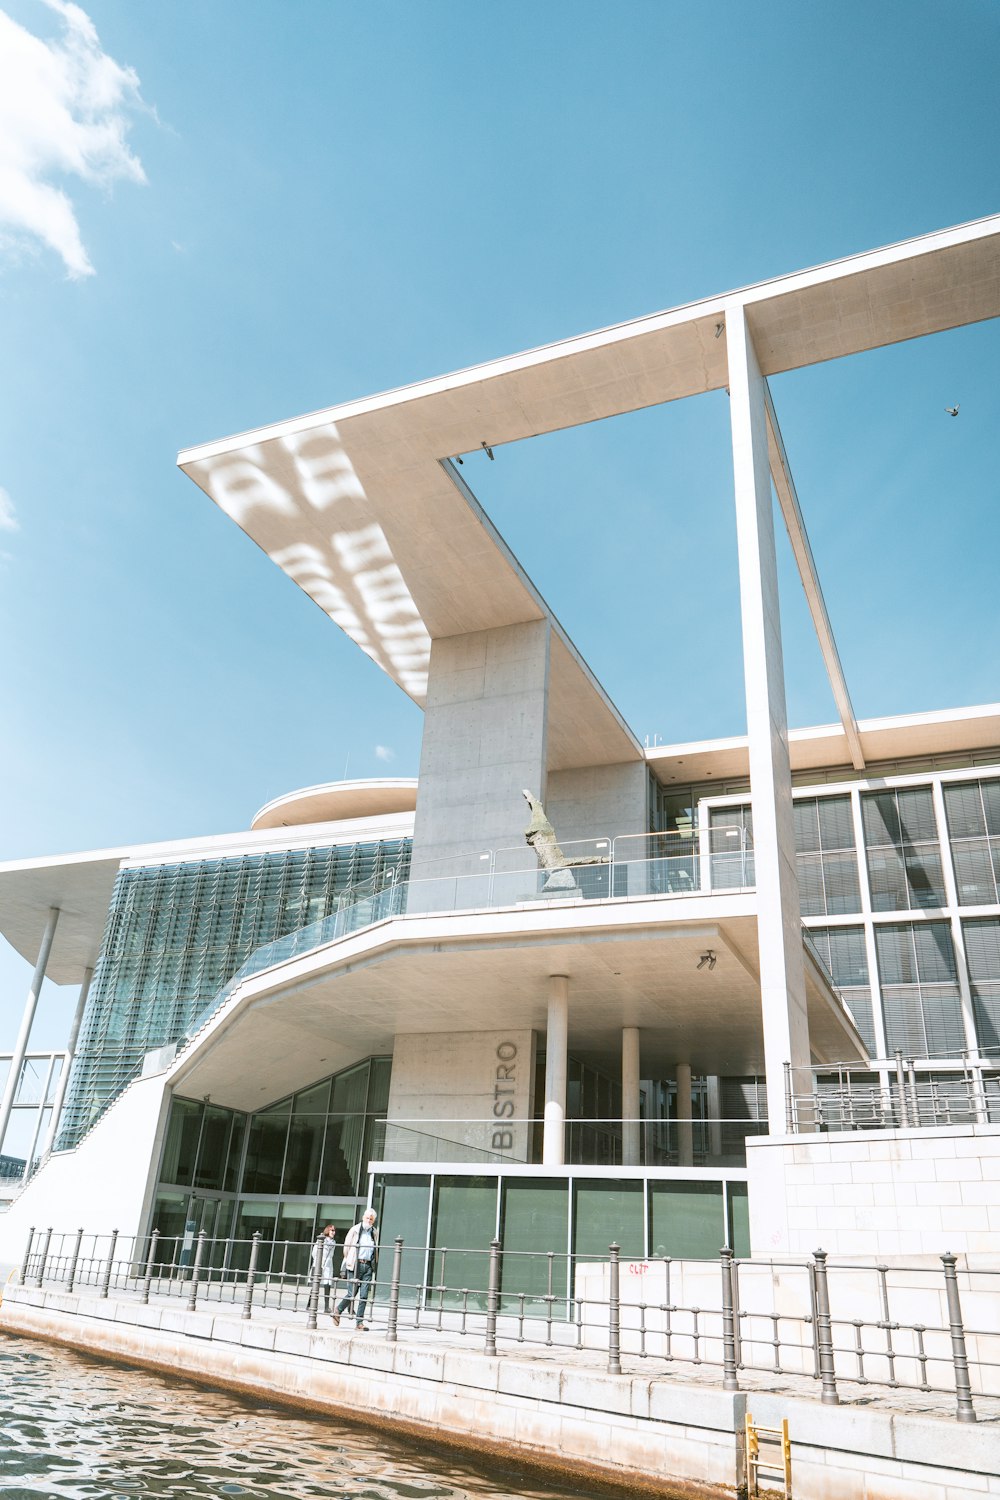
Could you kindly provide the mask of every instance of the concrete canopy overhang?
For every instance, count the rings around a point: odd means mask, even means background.
[[[532,1028],[544,1033],[550,974],[565,973],[570,977],[569,1042],[574,1055],[607,1064],[620,1056],[622,1026],[641,1027],[644,1076],[668,1076],[678,1061],[689,1061],[696,1073],[748,1074],[763,1071],[763,1052],[755,908],[752,896],[672,900],[670,918],[664,921],[664,902],[636,901],[616,909],[590,902],[501,912],[396,918],[247,979],[180,1056],[169,1073],[174,1091],[240,1109],[258,1108],[370,1054],[392,1053],[395,1034]],[[816,1061],[863,1060],[868,1055],[849,1015],[807,948],[805,962],[810,1034]],[[707,948],[717,954],[714,968],[697,966]]]
[[[1000,703],[972,707],[858,721],[858,729],[868,767],[1000,748]],[[745,736],[664,746],[646,751],[647,759],[658,779],[664,784],[749,778],[748,742]],[[842,724],[793,729],[789,733],[789,754],[792,774],[843,769],[852,777],[850,748]]]
[[[57,907],[60,913],[47,968],[47,977],[57,984],[79,983],[85,970],[97,964],[116,875],[122,862],[131,852],[129,848],[0,863],[0,930],[7,941],[27,962],[35,963],[51,907]]]
[[[417,778],[369,778],[369,779],[333,782],[295,790],[270,801],[256,813],[251,823],[251,830],[276,828],[351,819],[361,819],[390,813],[412,813],[416,808]]]
[[[725,326],[728,311],[745,309],[765,376],[1000,315],[1000,216],[993,216],[411,386],[186,450],[177,459],[183,470],[419,704],[424,700],[431,639],[553,617],[450,461],[451,456],[502,444],[726,387],[728,372]],[[555,620],[551,670],[550,765],[555,769],[637,759],[636,741]]]

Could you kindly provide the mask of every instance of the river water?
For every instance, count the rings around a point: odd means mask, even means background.
[[[250,1397],[215,1392],[178,1378],[169,1378],[21,1337],[0,1334],[0,1500],[66,1500],[141,1497],[300,1497],[349,1495],[352,1500],[562,1500],[570,1495],[585,1500],[593,1491],[551,1488],[504,1465],[466,1460],[451,1453],[332,1419],[304,1416]]]

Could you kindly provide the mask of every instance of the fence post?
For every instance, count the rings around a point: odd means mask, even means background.
[[[487,1356],[497,1356],[496,1332],[500,1279],[500,1240],[495,1238],[490,1241],[490,1251],[485,1352]]]
[[[968,1423],[978,1420],[973,1405],[968,1360],[956,1270],[957,1257],[949,1252],[941,1256],[944,1267],[957,1403],[956,1416],[958,1421]]]
[[[187,1311],[194,1311],[196,1307],[198,1287],[202,1265],[206,1237],[206,1233],[203,1229],[198,1235],[196,1245],[195,1258],[193,1263],[187,1307]]]
[[[23,1286],[26,1280],[30,1258],[33,1246],[34,1236],[36,1231],[33,1225],[29,1231],[29,1235],[19,1279],[19,1284]]]
[[[897,1088],[899,1103],[899,1125],[903,1128],[910,1127],[909,1108],[906,1089],[906,1083],[901,1049],[897,1048],[894,1052]]]
[[[84,1231],[81,1227],[78,1231],[70,1265],[67,1286],[68,1292],[73,1292],[76,1274]]]
[[[317,1239],[313,1247],[310,1260],[309,1293],[307,1308],[307,1330],[314,1331],[317,1327],[318,1307],[322,1266],[322,1254],[324,1237],[322,1233]]]
[[[394,1247],[386,1336],[387,1342],[396,1342],[401,1275],[402,1256],[404,1241],[402,1236],[395,1236]]]
[[[152,1280],[156,1261],[156,1254],[160,1233],[158,1229],[154,1229],[151,1234],[148,1254],[144,1274],[142,1298],[142,1304],[148,1305]]]
[[[53,1230],[50,1226],[46,1231],[44,1237],[37,1275],[36,1284],[38,1288],[42,1288],[45,1268],[51,1239]]]
[[[827,1252],[818,1249],[814,1253],[816,1300],[816,1323],[817,1347],[822,1388],[821,1404],[839,1404],[839,1397],[837,1393],[827,1271]]]
[[[786,1124],[786,1134],[795,1134],[795,1122],[791,1073],[791,1063],[787,1061],[783,1064],[784,1070],[784,1077]]]
[[[115,1250],[119,1231],[116,1227],[111,1233],[107,1265],[104,1273],[100,1295],[103,1298],[107,1298],[109,1294],[110,1284],[112,1277]]]
[[[909,1092],[911,1123],[914,1128],[921,1128],[921,1112],[914,1061],[911,1057],[907,1062],[908,1092]]]
[[[250,1320],[252,1316],[252,1306],[254,1286],[261,1235],[261,1231],[255,1231],[252,1237],[249,1261],[247,1271],[247,1278],[242,1315],[242,1320]]]
[[[739,1389],[737,1373],[734,1303],[733,1267],[733,1250],[728,1246],[724,1246],[720,1251],[722,1282],[723,1316],[724,1391],[735,1391]]]
[[[616,1243],[612,1243],[609,1248],[609,1342],[608,1373],[621,1375],[620,1342],[620,1246]]]

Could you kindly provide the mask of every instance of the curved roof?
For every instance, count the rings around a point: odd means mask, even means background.
[[[252,830],[365,818],[383,814],[413,812],[416,806],[417,778],[373,778],[326,783],[292,791],[265,804],[255,815],[251,823]]]

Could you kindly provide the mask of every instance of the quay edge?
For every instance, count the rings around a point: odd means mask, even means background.
[[[793,1444],[793,1500],[970,1500],[1000,1493],[1000,1424],[960,1425],[930,1416],[847,1405],[823,1408],[816,1400],[760,1391],[732,1393],[640,1374],[617,1377],[522,1353],[491,1357],[469,1349],[308,1332],[305,1328],[243,1322],[235,1316],[71,1295],[10,1285],[0,1307],[0,1332],[37,1338],[298,1408],[517,1463],[555,1480],[583,1480],[600,1489],[660,1496],[667,1500],[727,1500],[746,1495],[742,1430],[749,1400],[758,1424],[772,1426],[788,1418]]]

